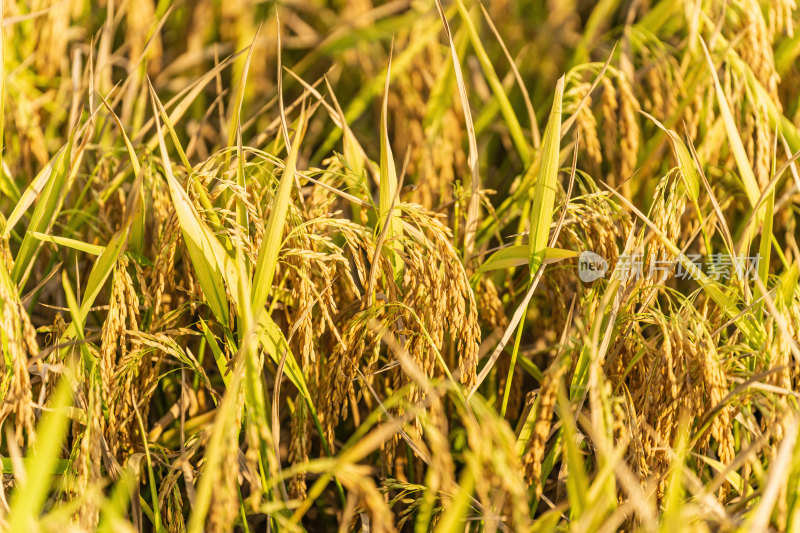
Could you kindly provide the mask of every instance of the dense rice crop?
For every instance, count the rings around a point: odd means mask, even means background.
[[[800,66],[799,14],[794,0],[518,0],[286,1],[2,0],[0,11],[0,450],[3,472],[0,525],[8,531],[434,531],[793,530],[800,528],[800,248]]]

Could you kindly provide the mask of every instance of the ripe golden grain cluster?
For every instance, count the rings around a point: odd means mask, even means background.
[[[0,459],[0,531],[432,531],[795,530],[800,528],[800,246],[800,41],[796,0],[589,2],[437,0],[252,1],[0,0]]]

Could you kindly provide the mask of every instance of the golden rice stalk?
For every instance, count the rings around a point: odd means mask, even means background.
[[[35,442],[33,402],[31,385],[28,369],[28,356],[35,356],[39,354],[39,350],[35,331],[25,310],[21,303],[4,261],[0,261],[0,344],[6,352],[6,363],[0,367],[0,422],[13,415],[14,435],[17,442],[21,447],[26,440],[31,444]],[[7,246],[5,242],[0,242],[3,249]]]
[[[308,461],[309,454],[308,423],[308,414],[304,399],[298,394],[295,401],[295,409],[292,416],[291,429],[291,435],[289,455],[289,460],[292,465],[301,465]],[[289,484],[289,493],[292,498],[303,499],[306,497],[306,476],[304,472],[299,472],[292,479]]]
[[[542,482],[541,478],[542,464],[545,454],[547,441],[549,437],[555,406],[557,393],[560,382],[565,370],[565,364],[556,363],[546,375],[538,395],[532,408],[537,410],[536,419],[528,446],[522,459],[526,479],[534,488],[537,498],[542,496]]]

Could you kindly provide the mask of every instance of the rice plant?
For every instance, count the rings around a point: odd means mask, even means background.
[[[800,229],[800,34],[795,0],[500,1],[434,0],[249,1],[1,0],[0,5],[0,381],[0,528],[10,531],[414,531],[780,531],[800,529]]]

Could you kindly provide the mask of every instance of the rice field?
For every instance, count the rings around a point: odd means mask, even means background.
[[[17,532],[116,531],[502,532],[597,531],[800,531],[800,161],[800,17],[795,0],[491,0],[289,0],[278,2],[255,0],[0,0],[0,459],[0,530]]]

